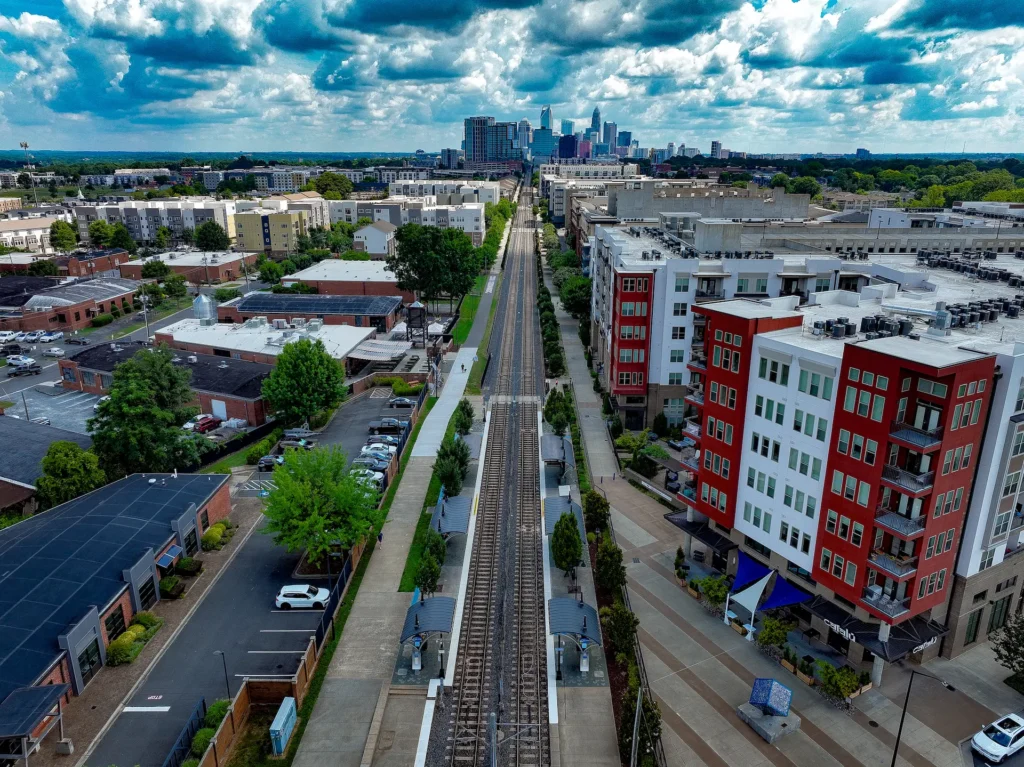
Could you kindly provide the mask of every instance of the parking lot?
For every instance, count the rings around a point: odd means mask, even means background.
[[[47,394],[36,390],[35,386],[52,379],[44,375],[10,380],[20,382],[27,387],[20,391],[2,396],[15,405],[8,412],[24,419],[26,406],[29,418],[49,417],[51,426],[76,433],[87,434],[86,421],[94,415],[93,407],[100,397],[91,393],[56,388],[57,394]]]
[[[276,610],[273,600],[281,586],[295,582],[291,574],[298,562],[298,554],[289,554],[257,529],[248,540],[133,696],[88,760],[88,765],[137,765],[141,767],[160,767],[191,712],[202,696],[208,704],[217,699],[236,694],[244,676],[291,678],[299,666],[301,657],[322,616],[322,610]],[[311,583],[326,587],[326,579],[314,579]],[[224,667],[219,651],[224,653],[228,677],[226,682]]]
[[[409,418],[409,408],[389,408],[387,404],[392,397],[390,388],[378,387],[344,405],[336,414],[331,422],[320,434],[320,445],[336,445],[345,452],[350,461],[357,457],[370,434],[368,427],[369,422],[384,417]]]

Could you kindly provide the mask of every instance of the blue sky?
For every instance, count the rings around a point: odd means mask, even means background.
[[[555,117],[588,121],[595,105],[646,146],[663,146],[671,141],[708,150],[712,138],[735,150],[848,152],[861,145],[880,152],[967,151],[1024,151],[1024,3],[1020,0],[420,0],[0,0],[0,147],[12,148],[25,139],[38,148],[80,149],[264,151],[268,150],[373,151],[459,146],[462,117],[478,113],[538,123],[541,106],[551,103]]]

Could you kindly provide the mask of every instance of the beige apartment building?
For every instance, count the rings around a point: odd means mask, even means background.
[[[239,251],[262,252],[274,255],[285,255],[298,249],[298,236],[308,234],[309,220],[307,211],[301,210],[284,211],[260,208],[237,214],[234,218],[235,225],[236,245]]]

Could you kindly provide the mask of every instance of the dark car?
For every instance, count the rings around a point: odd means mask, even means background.
[[[387,444],[397,446],[401,444],[400,438],[393,435],[382,435],[369,436],[366,440],[365,445],[376,444]]]
[[[402,433],[408,425],[408,421],[391,418],[383,418],[369,423],[369,432],[374,434],[389,433]]]
[[[683,442],[680,440],[676,440],[670,439],[665,442],[668,446],[678,451],[682,450],[684,446]]]
[[[389,462],[384,461],[364,455],[352,462],[352,466],[356,468],[364,467],[376,472],[387,472],[389,466]]]
[[[221,419],[214,416],[211,416],[197,421],[193,431],[200,434],[204,434],[217,428],[221,425],[222,421]]]
[[[88,339],[81,337],[72,336],[68,336],[63,339],[65,344],[75,345],[79,345],[84,346],[90,343]]]
[[[14,355],[23,355],[27,354],[31,351],[31,347],[15,343],[11,343],[5,344],[0,349],[0,356],[6,357]]]
[[[388,406],[392,408],[400,407],[404,408],[413,407],[416,405],[416,401],[410,398],[404,397],[399,397],[392,399],[388,402]]]
[[[10,377],[15,377],[29,375],[39,375],[43,372],[41,366],[37,364],[29,364],[15,367],[8,371],[7,376]]]
[[[284,464],[285,460],[284,455],[273,456],[275,455],[268,455],[260,458],[257,464],[257,471],[273,471],[276,467]]]

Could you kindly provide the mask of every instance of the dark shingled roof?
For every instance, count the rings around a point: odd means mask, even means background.
[[[148,549],[161,549],[175,535],[170,524],[186,512],[191,504],[201,508],[229,478],[213,474],[146,475],[135,474],[0,531],[0,700],[17,688],[32,685],[63,655],[57,637],[86,614],[92,605],[101,612],[127,587],[122,571],[133,567]]]
[[[0,443],[13,448],[6,451],[5,457],[0,466],[0,479],[32,486],[43,473],[41,463],[52,443],[59,441],[69,441],[77,444],[84,449],[91,447],[91,438],[85,435],[35,423],[10,416],[2,416],[0,420]]]
[[[234,306],[237,311],[247,314],[292,314],[305,317],[336,314],[351,315],[384,316],[396,312],[403,302],[401,296],[373,296],[353,295],[347,296],[308,294],[279,294],[259,292],[253,292],[237,300]]]
[[[270,365],[213,355],[196,354],[174,350],[176,364],[192,371],[191,387],[196,390],[248,399],[260,399],[262,382],[274,368]],[[149,348],[141,343],[119,345],[101,344],[84,348],[70,357],[82,369],[110,373],[119,364],[130,358],[141,349]],[[189,357],[196,357],[196,362],[189,362]]]
[[[0,306],[11,307],[21,306],[28,301],[30,297],[41,291],[54,287],[59,284],[60,280],[55,278],[20,276],[13,276],[0,279]]]

